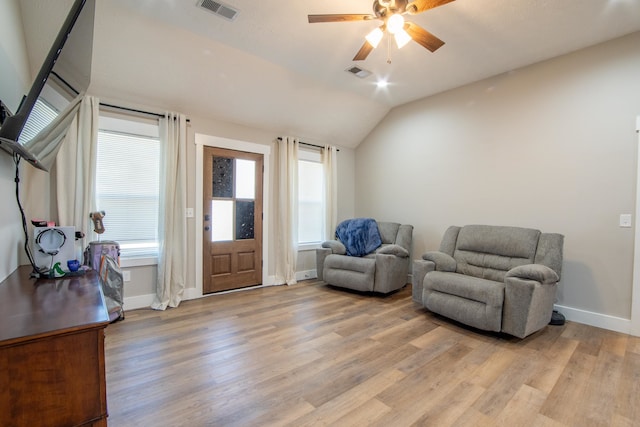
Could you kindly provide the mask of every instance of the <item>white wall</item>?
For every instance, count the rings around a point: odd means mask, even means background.
[[[21,23],[20,9],[17,0],[0,1],[0,99],[15,113],[22,97],[31,85],[31,81],[25,44]],[[0,264],[0,282],[18,267],[18,257],[23,243],[21,222],[18,208],[15,199],[15,168],[12,158],[4,150],[0,150],[0,192],[3,196],[3,203],[0,203]],[[26,166],[21,166],[23,172]]]
[[[414,249],[416,258],[425,250],[436,250],[447,226],[480,223],[530,227],[565,234],[564,265],[558,296],[558,305],[623,319],[630,319],[634,229],[618,227],[619,214],[635,212],[636,143],[635,118],[640,112],[640,32],[619,39],[424,99],[393,109],[356,150],[356,214],[414,224]]]

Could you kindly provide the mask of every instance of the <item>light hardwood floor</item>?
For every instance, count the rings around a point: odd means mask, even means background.
[[[428,312],[412,302],[410,285],[389,297],[364,295],[331,288],[316,280],[289,287],[270,287],[183,302],[179,308],[161,312],[149,310],[127,311],[125,320],[111,325],[106,330],[106,374],[110,426],[314,426],[318,425],[367,426],[640,426],[640,338],[569,322],[563,326],[550,326],[524,340],[467,329]]]

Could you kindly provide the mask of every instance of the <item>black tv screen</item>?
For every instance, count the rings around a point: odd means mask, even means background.
[[[86,91],[90,82],[92,57],[95,8],[95,0],[75,0],[28,93],[23,99],[14,115],[7,117],[0,127],[0,147],[12,154],[17,154],[36,167],[44,170],[48,170],[42,163],[38,153],[42,151],[42,141],[47,141],[47,132],[58,117],[71,104],[78,101],[77,97]],[[41,142],[37,151],[29,144],[37,138]]]

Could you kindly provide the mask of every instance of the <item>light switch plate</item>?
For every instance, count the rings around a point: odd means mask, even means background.
[[[632,215],[630,214],[621,214],[619,220],[619,226],[622,227],[628,228],[632,227]]]
[[[125,282],[129,282],[131,279],[131,272],[127,270],[123,270],[122,272],[123,276],[123,281]]]

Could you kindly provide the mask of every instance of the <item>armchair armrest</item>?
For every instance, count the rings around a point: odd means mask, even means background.
[[[322,243],[322,248],[325,248],[330,249],[332,254],[346,255],[346,247],[340,241],[334,240],[330,240]]]
[[[422,255],[423,260],[434,262],[436,271],[451,272],[455,272],[456,270],[457,263],[455,259],[449,255],[445,253],[437,251],[430,251]]]
[[[559,277],[555,271],[548,267],[540,264],[528,264],[512,268],[505,274],[505,291],[503,308],[502,331],[520,338],[524,338],[530,334],[541,329],[549,323],[553,309]]]
[[[547,266],[540,264],[528,264],[519,266],[513,268],[506,273],[505,278],[513,277],[519,279],[536,281],[542,284],[553,284],[559,282],[559,277],[557,273]]]
[[[331,249],[325,248],[317,248],[316,251],[316,271],[318,280],[324,280],[323,270],[324,268],[324,263],[327,256],[331,254]]]
[[[391,244],[380,247],[376,252],[378,254],[386,254],[393,255],[398,257],[407,258],[409,257],[409,252],[404,248],[399,245],[394,244]]]
[[[375,257],[375,274],[374,287],[373,291],[386,294],[394,290],[399,289],[408,283],[409,263],[410,261],[408,255],[404,257],[392,254],[376,252]]]
[[[412,300],[417,303],[423,305],[423,297],[422,299],[424,278],[427,273],[435,270],[435,264],[433,261],[429,261],[421,259],[417,259],[413,261],[412,272]]]

